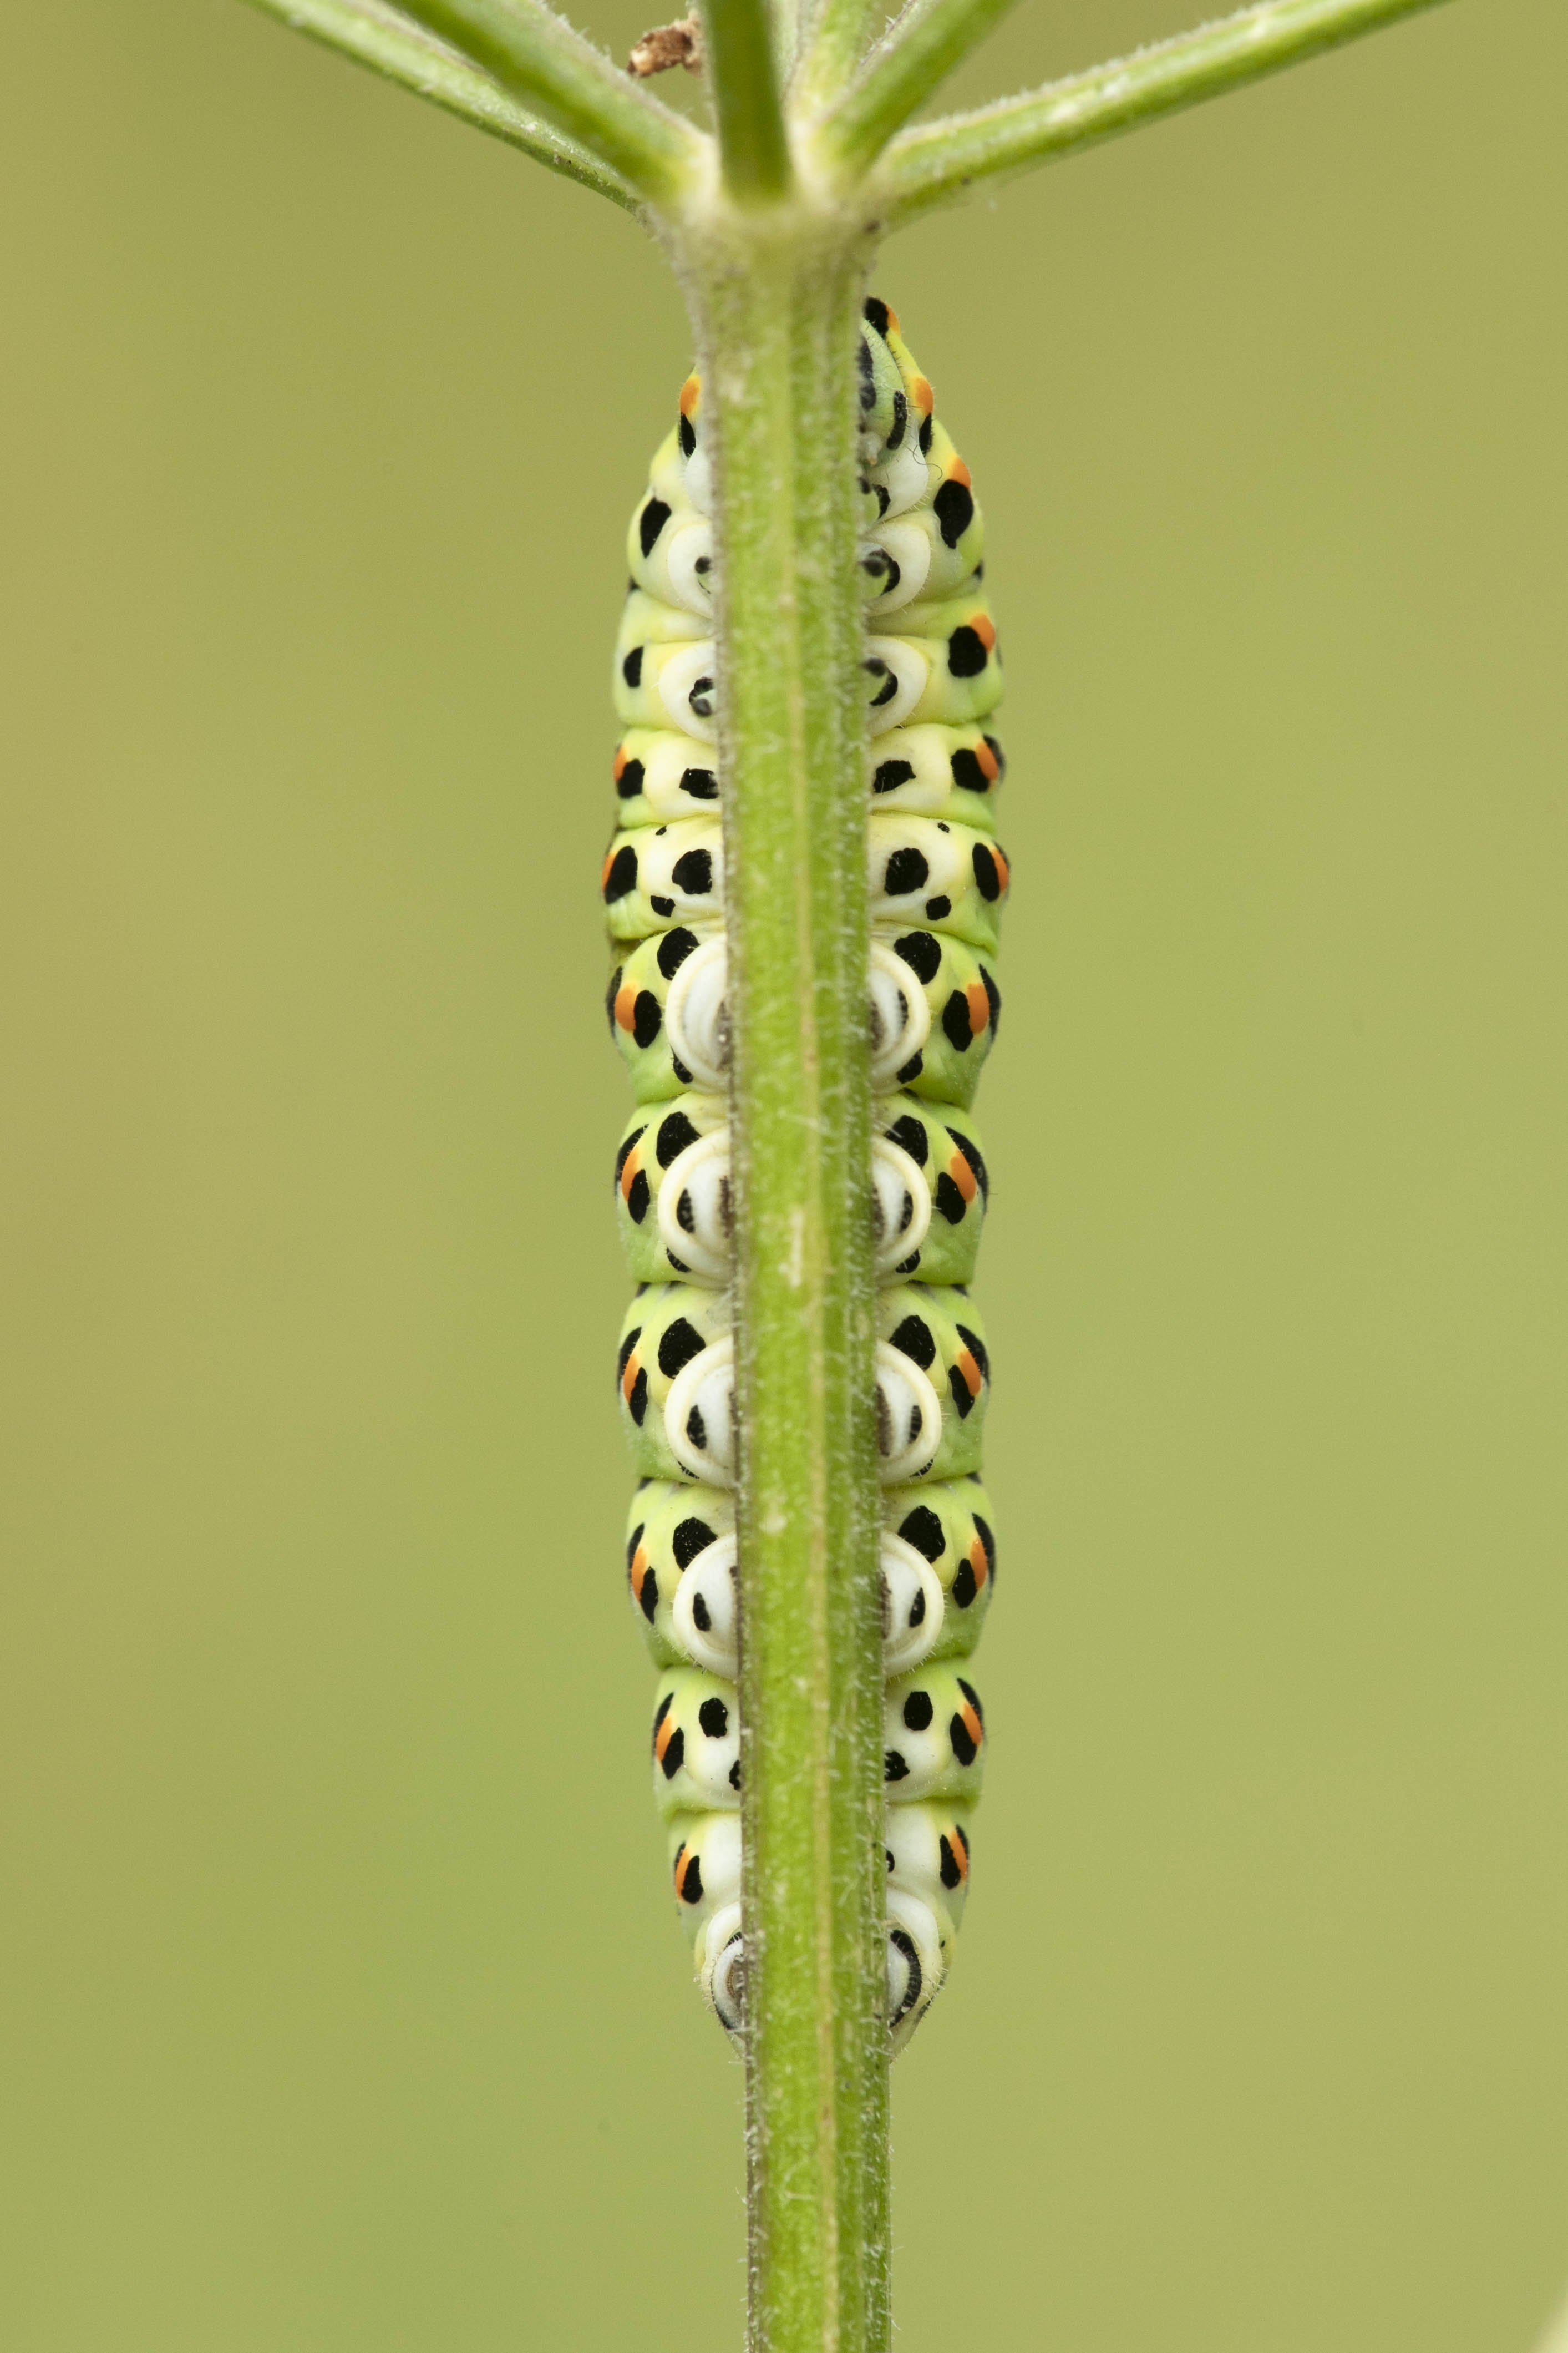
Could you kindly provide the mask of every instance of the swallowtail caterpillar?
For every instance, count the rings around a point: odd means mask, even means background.
[[[867,989],[873,1085],[872,1188],[878,1284],[877,1426],[882,1494],[889,2023],[895,2050],[905,2043],[943,1981],[964,1904],[986,1735],[969,1666],[995,1581],[993,1511],[979,1475],[990,1373],[982,1322],[969,1294],[988,1196],[987,1167],[970,1110],[1001,1003],[992,967],[1009,868],[993,830],[1003,754],[985,726],[1002,691],[995,631],[982,585],[983,523],[965,468],[932,412],[932,396],[885,304],[868,301],[858,347],[862,512],[858,558],[867,613],[868,849],[872,936]],[[731,2033],[743,2027],[733,1385],[729,1294],[726,959],[712,607],[712,496],[699,377],[691,376],[627,534],[631,579],[615,656],[616,827],[601,879],[615,957],[606,1009],[637,1101],[615,1159],[619,1229],[638,1290],[620,1335],[616,1388],[639,1483],[629,1515],[626,1559],[634,1605],[660,1674],[653,1722],[653,1785],[668,1831],[674,1891],[706,1999]]]

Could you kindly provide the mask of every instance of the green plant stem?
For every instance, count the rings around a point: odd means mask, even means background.
[[[741,1427],[742,1741],[745,1879],[751,2339],[753,2353],[880,2353],[888,2344],[888,2047],[881,1820],[881,1641],[873,1418],[873,1268],[869,1215],[864,630],[857,578],[855,340],[865,257],[846,230],[773,216],[767,230],[728,236],[721,223],[686,243],[681,258],[700,339],[705,420],[715,436],[721,502],[719,649],[733,1060],[731,1117],[737,1198],[735,1311]]]
[[[800,0],[769,0],[765,11],[769,22],[777,87],[782,90],[793,71],[801,37]]]
[[[868,0],[819,0],[806,29],[794,94],[806,111],[822,110],[837,100],[859,68],[868,42],[872,14]]]
[[[880,216],[891,227],[958,196],[978,181],[1053,160],[1255,80],[1436,5],[1437,0],[1265,0],[1265,4],[1036,90],[905,132],[888,150],[877,180],[886,200]]]
[[[1015,4],[1016,0],[914,0],[870,53],[858,79],[821,123],[817,144],[826,162],[841,175],[855,177],[869,165],[898,130]]]
[[[721,167],[726,185],[738,205],[776,200],[787,187],[791,175],[790,155],[780,103],[772,31],[766,0],[703,0],[703,18],[709,81],[717,117]]]
[[[541,163],[635,213],[640,208],[637,192],[584,148],[522,109],[491,79],[422,29],[375,0],[250,0],[248,4],[418,95],[472,125],[522,150]]]
[[[402,12],[426,27],[592,153],[648,202],[677,205],[700,179],[707,141],[687,122],[635,82],[540,0],[406,0]]]

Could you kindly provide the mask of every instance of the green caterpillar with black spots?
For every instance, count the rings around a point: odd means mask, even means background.
[[[1002,690],[995,631],[982,585],[983,523],[968,472],[933,414],[931,393],[884,303],[868,301],[858,346],[862,516],[858,556],[867,613],[868,849],[872,932],[868,986],[873,1094],[872,1194],[878,1288],[876,1410],[883,1511],[888,2019],[894,2049],[902,2048],[945,1979],[965,1899],[986,1732],[969,1667],[995,1584],[994,1515],[979,1475],[990,1373],[982,1320],[969,1295],[989,1193],[986,1164],[969,1109],[997,1027],[1001,1001],[992,969],[1009,868],[993,830],[1004,757],[986,726]],[[637,1292],[620,1335],[616,1390],[639,1483],[627,1524],[626,1565],[634,1608],[659,1672],[652,1738],[654,1795],[667,1826],[674,1891],[704,1996],[731,2034],[744,2031],[733,1391],[721,769],[716,751],[710,472],[699,377],[691,376],[628,532],[629,586],[615,657],[616,829],[604,864],[603,890],[616,958],[606,1008],[637,1102],[616,1155],[616,1217]]]

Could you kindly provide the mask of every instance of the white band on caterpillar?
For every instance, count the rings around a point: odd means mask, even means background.
[[[725,1126],[702,1136],[678,1155],[662,1176],[658,1199],[658,1223],[660,1239],[670,1257],[685,1266],[699,1282],[718,1285],[728,1282],[731,1257],[731,1198],[729,1130]]]
[[[926,1660],[942,1631],[946,1599],[931,1563],[912,1546],[895,1534],[884,1532],[880,1541],[879,1562],[883,1599],[884,1673],[895,1677]]]
[[[681,963],[671,982],[665,1008],[665,1028],[672,1053],[691,1076],[692,1082],[704,1092],[724,1092],[731,1054],[730,1019],[727,1000],[727,943],[721,934],[701,942]]]
[[[675,1633],[691,1658],[709,1672],[733,1682],[739,1674],[738,1543],[733,1534],[716,1538],[693,1559],[682,1574],[670,1610]]]
[[[891,1086],[902,1068],[925,1046],[931,1031],[930,1006],[909,967],[881,941],[873,939],[869,952],[868,978],[870,1010],[871,1085],[879,1092]]]
[[[925,1176],[910,1154],[885,1137],[873,1141],[871,1158],[872,1212],[878,1278],[885,1279],[922,1246],[930,1228],[932,1198]]]
[[[672,1453],[691,1478],[726,1488],[735,1483],[738,1458],[732,1340],[727,1336],[710,1344],[682,1367],[671,1385],[664,1406],[665,1430]]]
[[[880,1340],[876,1346],[876,1404],[879,1476],[883,1484],[895,1484],[918,1477],[934,1459],[942,1433],[942,1407],[935,1389],[923,1369],[889,1343]]]

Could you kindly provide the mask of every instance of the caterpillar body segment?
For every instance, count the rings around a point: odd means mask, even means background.
[[[925,1666],[889,1682],[886,1694],[884,1715],[884,1779],[889,1788],[908,1800],[933,1797],[973,1799],[978,1798],[984,1770],[984,1728],[983,1709],[974,1685],[950,1662]]]
[[[978,1476],[923,1482],[882,1490],[884,1554],[893,1539],[925,1561],[941,1594],[941,1614],[924,1657],[936,1661],[969,1656],[978,1643],[994,1587],[996,1555],[990,1499]]]
[[[1005,760],[990,722],[1002,688],[999,645],[981,576],[985,529],[968,470],[933,413],[932,395],[884,303],[868,301],[857,353],[868,902],[872,930],[865,1000],[872,1086],[871,1209],[877,1283],[875,1413],[880,1487],[888,2018],[892,2049],[901,2050],[945,1978],[965,1905],[987,1730],[971,1664],[996,1582],[994,1514],[980,1476],[991,1370],[982,1316],[970,1293],[990,1194],[989,1166],[970,1108],[1001,1017],[994,963],[1011,872],[994,825]],[[614,1161],[616,1216],[636,1293],[619,1335],[616,1392],[638,1482],[625,1535],[628,1602],[658,1672],[649,1747],[653,1795],[668,1827],[672,1890],[704,1995],[729,2032],[746,2029],[738,1680],[742,1630],[734,1483],[740,1472],[732,1336],[729,1013],[711,480],[699,377],[691,375],[627,531],[628,588],[614,654],[613,697],[624,731],[613,762],[615,827],[599,879],[613,952],[605,1012],[636,1098]]]
[[[979,1641],[994,1583],[995,1547],[989,1497],[977,1476],[943,1481],[923,1481],[883,1490],[879,1553],[884,1597],[884,1639],[887,1672],[893,1677],[921,1663],[969,1656]],[[688,1662],[733,1682],[738,1672],[737,1551],[733,1490],[679,1480],[649,1478],[638,1484],[628,1516],[625,1558],[630,1599],[654,1662],[662,1668]]]
[[[683,1275],[708,1285],[726,1282],[732,1222],[728,1108],[723,1097],[689,1092],[634,1113],[620,1139],[615,1163],[616,1214],[629,1272],[641,1284]],[[880,1101],[872,1142],[872,1204],[879,1279],[917,1275],[931,1285],[962,1285],[973,1279],[988,1197],[989,1176],[975,1123],[951,1104],[939,1110],[900,1093]]]
[[[987,831],[994,828],[994,802],[1005,773],[1005,756],[998,740],[980,726],[958,727],[924,724],[908,726],[877,739],[867,753],[872,816],[900,808]]]
[[[926,1905],[951,1937],[962,1923],[968,1883],[971,1807],[960,1801],[906,1802],[888,1810],[885,1835],[889,1886]]]
[[[687,1661],[734,1680],[738,1633],[734,1496],[732,1491],[676,1480],[644,1480],[634,1495],[626,1538],[626,1575],[631,1599],[654,1660],[662,1669]]]
[[[651,1746],[656,1803],[666,1817],[684,1811],[740,1809],[739,1714],[734,1685],[697,1667],[674,1667],[661,1679],[654,1713]],[[942,1766],[926,1761],[925,1769],[941,1777]],[[940,1751],[940,1737],[931,1746]]]
[[[962,726],[908,725],[868,743],[865,765],[872,816],[905,811],[987,831],[994,829],[994,803],[1005,769],[999,740],[980,725]],[[718,769],[711,751],[694,746],[692,739],[662,728],[629,729],[617,747],[612,772],[618,825],[629,831],[716,812],[719,800]]]
[[[1002,998],[991,961],[965,944],[923,927],[874,934],[867,984],[874,1085],[880,1092],[900,1088],[938,1103],[969,1107],[1001,1022]],[[729,1068],[726,950],[721,929],[681,924],[640,942],[614,965],[606,996],[606,1015],[638,1103],[658,1102],[691,1088],[723,1092]]]
[[[971,1474],[980,1468],[984,1416],[990,1391],[989,1359],[978,1310],[963,1288],[910,1282],[882,1289],[876,1303],[879,1340],[879,1450],[884,1461],[891,1460],[891,1447],[884,1444],[882,1391],[895,1377],[907,1380],[909,1368],[923,1375],[937,1395],[941,1427],[928,1433],[931,1451],[920,1473],[937,1482]],[[886,1377],[879,1367],[884,1353],[889,1363]],[[888,1436],[895,1441],[900,1434],[895,1428]]]
[[[999,943],[1000,918],[1010,878],[1008,860],[992,834],[949,818],[877,808],[868,823],[868,895],[873,923],[900,931],[921,924],[994,954]],[[722,923],[723,851],[721,826],[717,817],[627,827],[616,835],[605,856],[600,881],[610,934],[616,941],[637,942],[683,925],[703,928]]]

